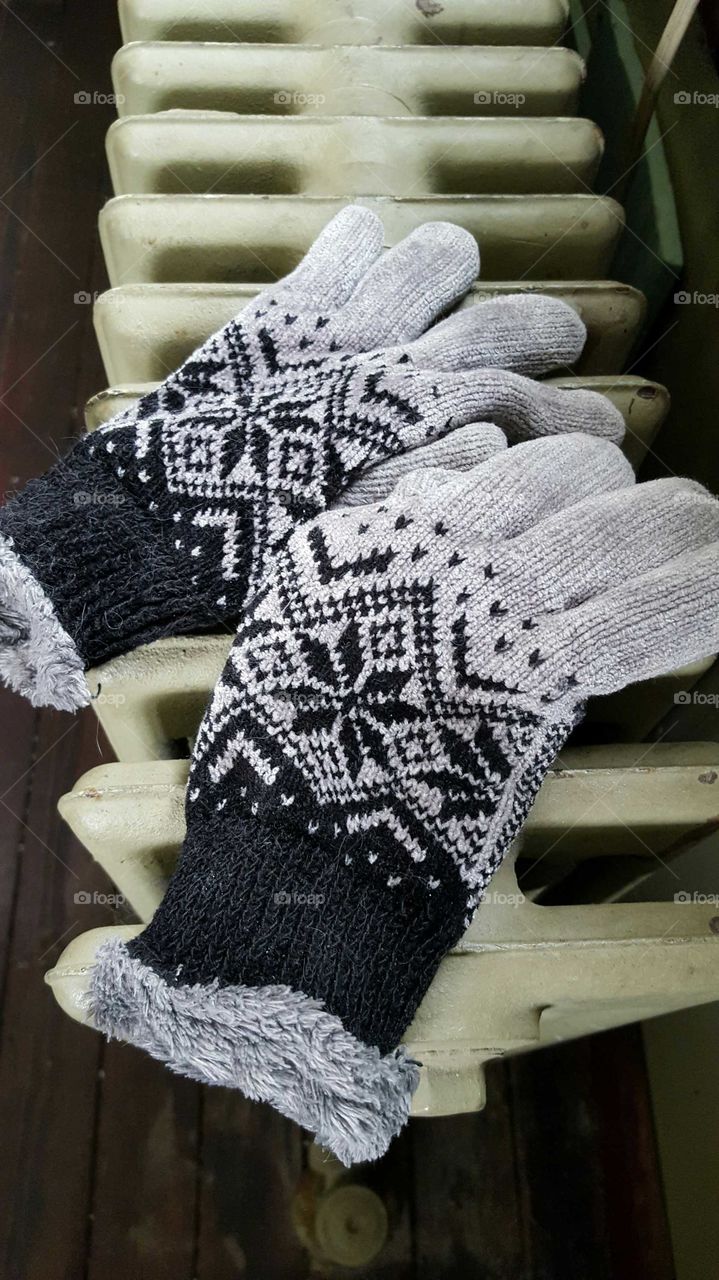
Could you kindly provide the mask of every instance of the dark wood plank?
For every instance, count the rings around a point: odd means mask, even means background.
[[[160,1064],[131,1047],[114,1043],[105,1048],[100,1091],[100,1106],[87,1280],[193,1280],[195,1263],[200,1087],[187,1079],[173,1076]]]
[[[588,1094],[591,1052],[586,1039],[569,1045],[548,1048],[514,1059],[510,1065],[516,1153],[528,1263],[526,1274],[534,1280],[605,1280],[610,1275],[603,1190],[596,1173],[596,1155],[600,1123]]]
[[[6,742],[12,745],[12,750],[0,750],[0,1028],[2,1024],[2,994],[6,984],[9,946],[18,882],[23,834],[22,814],[15,814],[5,802],[20,776],[25,775],[32,765],[37,714],[27,702],[2,689],[0,693],[0,722]]]
[[[516,1059],[511,1065],[517,1160],[522,1200],[522,1212],[529,1263],[527,1271],[532,1280],[574,1280],[580,1274],[584,1280],[604,1280],[609,1275],[602,1190],[596,1178],[597,1119],[587,1096],[588,1054],[586,1040],[575,1045],[547,1049]]]
[[[614,1280],[669,1280],[673,1273],[651,1124],[647,1082],[637,1029],[631,1026],[519,1057],[511,1063],[512,1099],[517,1157],[529,1260],[526,1274],[534,1280],[605,1280],[609,1275]]]
[[[76,776],[98,760],[95,719],[88,714],[75,719],[44,711],[40,717],[34,767],[7,792],[4,802],[22,822],[21,862],[9,950],[0,1069],[0,1130],[4,1154],[0,1166],[0,1274],[19,1280],[61,1280],[82,1275],[86,1246],[100,1040],[66,1017],[42,979],[72,935],[112,919],[107,907],[75,901],[76,893],[109,892],[111,886],[70,834],[55,811],[54,799],[69,787]]]
[[[265,1106],[248,1102],[238,1094],[218,1088],[204,1090],[197,1280],[280,1280],[304,1280],[309,1274],[308,1259],[292,1222],[292,1207],[302,1170],[302,1134],[296,1126]]]
[[[73,719],[46,712],[38,714],[10,694],[3,694],[3,760],[0,770],[0,824],[4,854],[0,876],[0,924],[7,947],[0,1060],[0,1129],[4,1156],[0,1166],[0,1272],[12,1280],[71,1280],[84,1274],[93,1158],[100,1040],[63,1015],[43,981],[43,974],[75,932],[110,920],[107,909],[75,903],[76,890],[107,892],[112,887],[62,826],[54,808],[59,795],[100,758],[94,715]],[[84,78],[109,88],[108,63],[117,32],[111,5],[90,13],[80,0],[68,4],[4,6],[0,12],[0,110],[3,122],[3,146],[0,150],[0,439],[0,488],[5,496],[47,468],[78,422],[74,404],[103,382],[87,306],[78,306],[73,295],[92,277],[96,262],[98,183],[104,181],[103,136],[110,108],[81,111],[73,96]]]
[[[612,1280],[675,1280],[671,1244],[659,1170],[658,1156],[641,1030],[638,1024],[590,1038],[589,1044],[591,1068],[590,1088],[596,1109],[602,1118],[598,1154],[603,1184]]]
[[[4,493],[22,486],[27,478],[43,472],[66,446],[76,420],[75,404],[102,384],[103,377],[91,328],[91,306],[76,302],[76,294],[91,292],[97,244],[97,212],[107,185],[103,136],[114,114],[110,106],[75,104],[74,95],[80,89],[109,91],[109,60],[117,37],[116,20],[109,5],[94,11],[91,22],[81,0],[65,5],[61,27],[52,12],[5,13],[0,47],[3,57],[4,133],[13,166],[0,190],[3,300],[0,339],[0,418],[3,446],[0,484]],[[81,358],[83,347],[92,352],[92,366]]]
[[[386,1213],[387,1233],[383,1246],[368,1262],[352,1266],[350,1274],[358,1280],[411,1280],[415,1276],[413,1236],[414,1232],[413,1143],[411,1126],[404,1129],[391,1145],[389,1151],[378,1161],[359,1165],[347,1172],[341,1172],[338,1181],[333,1183],[325,1204],[331,1206],[333,1192],[350,1184],[369,1190],[380,1200]],[[322,1193],[327,1188],[308,1167],[306,1175],[306,1205],[309,1234],[315,1239],[314,1262],[324,1280],[344,1280],[348,1274],[347,1266],[324,1258],[321,1246],[321,1232],[312,1231],[312,1216],[316,1215]],[[351,1200],[348,1205],[346,1225],[338,1232],[343,1243],[348,1239],[354,1253],[357,1228],[353,1221],[354,1210]],[[337,1221],[344,1211],[335,1203],[331,1211]],[[368,1243],[366,1234],[363,1238],[365,1249]],[[322,1174],[322,1162],[318,1171]]]
[[[527,1276],[521,1220],[522,1208],[517,1181],[507,1066],[495,1062],[487,1068],[487,1107],[480,1114],[412,1121],[414,1172],[416,1280],[513,1280]]]

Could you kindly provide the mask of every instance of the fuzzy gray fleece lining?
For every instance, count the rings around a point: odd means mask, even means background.
[[[91,697],[84,675],[82,662],[74,642],[60,623],[49,599],[37,581],[13,551],[11,540],[0,536],[0,617],[4,614],[18,621],[27,634],[27,638],[16,644],[4,645],[0,642],[0,678],[10,687],[28,699],[34,707],[50,705],[62,710],[76,710],[88,704]]]
[[[85,1003],[95,1025],[108,1036],[131,1042],[167,1064],[172,1070],[201,1082],[239,1088],[248,1098],[266,1102],[311,1132],[346,1165],[380,1157],[408,1118],[411,1100],[419,1080],[419,1067],[402,1048],[384,1056],[349,1033],[337,1017],[327,1012],[321,1003],[284,985],[259,987],[204,985],[174,987],[128,953],[125,943],[114,940],[99,947]]]

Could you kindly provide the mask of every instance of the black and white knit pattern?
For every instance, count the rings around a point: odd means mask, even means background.
[[[104,427],[89,446],[89,453],[104,458],[141,501],[145,489],[151,509],[173,525],[179,564],[218,615],[236,617],[242,604],[258,587],[294,528],[336,502],[366,475],[403,455],[406,467],[431,464],[435,457],[422,451],[459,428],[471,427],[470,463],[476,464],[496,450],[498,441],[489,421],[513,440],[580,429],[613,439],[621,438],[624,425],[609,401],[592,393],[569,393],[539,385],[512,371],[483,368],[488,353],[475,330],[473,351],[464,350],[465,372],[458,377],[451,358],[469,328],[464,314],[442,324],[423,340],[354,355],[355,340],[341,335],[347,321],[329,313],[305,309],[285,286],[278,297],[263,298],[213,338],[165,385]],[[559,347],[584,341],[578,318],[553,300],[519,297],[494,304],[492,320],[501,306],[515,308],[519,341],[523,317],[532,306],[538,329],[529,341],[545,347],[544,368],[557,364]],[[460,435],[445,463],[453,467],[465,436]],[[214,601],[204,592],[210,577],[218,588]]]
[[[0,634],[15,651],[7,661],[0,651],[0,673],[29,697],[69,707],[88,699],[81,670],[157,637],[214,629],[236,620],[295,527],[338,501],[355,504],[388,492],[404,471],[418,465],[473,466],[510,440],[579,429],[619,440],[624,429],[621,417],[605,398],[590,392],[565,392],[526,378],[575,361],[585,340],[584,325],[571,309],[556,299],[521,296],[486,302],[429,328],[467,289],[478,271],[477,247],[467,232],[445,223],[426,224],[381,257],[382,228],[374,213],[349,207],[326,228],[296,272],[257,299],[154,391],[74,448],[62,464],[28,488],[0,514]],[[22,605],[32,593],[43,600],[43,628]],[[22,570],[32,579],[28,590],[16,587]]]
[[[455,944],[527,812],[552,761],[592,693],[609,692],[719,646],[719,504],[695,483],[672,480],[637,486],[627,461],[610,443],[576,435],[522,444],[464,475],[440,470],[407,476],[383,503],[325,513],[292,534],[247,610],[197,739],[188,786],[186,843],[166,896],[148,929],[126,946],[115,943],[99,951],[89,1000],[91,1016],[106,1033],[130,1040],[179,1071],[265,1099],[310,1129],[346,1163],[380,1155],[408,1115],[418,1067],[399,1045],[443,956]]]
[[[548,682],[536,633],[542,628],[528,605],[520,618],[510,604],[512,587],[501,541],[468,554],[463,545],[464,530],[447,515],[447,496],[419,507],[414,499],[329,515],[295,534],[246,614],[200,730],[193,758],[189,802],[217,794],[216,807],[229,803],[223,782],[230,778],[234,811],[272,826],[279,822],[328,848],[341,847],[345,865],[364,857],[390,898],[408,877],[432,891],[450,887],[457,906],[457,937],[467,922],[506,845],[496,848],[499,831],[511,834],[526,813],[538,783],[579,712],[575,672],[559,669]]]

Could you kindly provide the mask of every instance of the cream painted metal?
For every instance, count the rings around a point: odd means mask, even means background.
[[[99,719],[120,762],[139,762],[184,756],[197,731],[204,710],[226,660],[232,638],[229,632],[215,635],[163,638],[87,671],[87,680]],[[604,740],[635,741],[646,735],[678,692],[690,690],[712,664],[712,658],[633,687],[619,695],[590,702],[589,721],[601,726]]]
[[[229,632],[218,635],[164,638],[113,659],[89,671],[86,676],[96,712],[119,761],[149,761],[187,755],[189,741],[193,739],[212,691],[225,662],[232,638]]]
[[[289,195],[251,196],[205,195],[131,195],[109,200],[99,215],[100,236],[111,285],[156,282],[268,282],[283,275],[295,266],[324,226],[349,200]],[[612,198],[584,195],[488,195],[394,199],[383,197],[360,198],[358,203],[375,209],[383,221],[387,245],[391,247],[421,223],[435,219],[452,221],[470,231],[481,246],[483,282],[519,279],[570,281],[596,280],[606,275],[623,223],[623,210]]]
[[[422,1079],[412,1107],[414,1116],[428,1116],[480,1110],[486,1102],[484,1067],[488,1061],[679,1009],[703,1004],[719,997],[719,941],[714,904],[658,903],[541,907],[522,897],[511,855],[492,882],[493,888],[458,947],[444,960],[404,1040],[423,1065]],[[111,937],[134,937],[142,926],[96,929],[72,940],[46,978],[60,1006],[75,1020],[90,1022],[83,1004],[97,947]]]
[[[173,368],[266,284],[291,269],[335,212],[352,198],[378,210],[390,245],[430,218],[464,225],[481,244],[483,282],[464,303],[521,289],[546,291],[575,305],[588,327],[588,345],[577,371],[554,382],[603,390],[622,411],[628,428],[627,453],[638,464],[667,410],[667,393],[661,385],[612,373],[624,366],[643,322],[643,300],[634,290],[604,279],[624,220],[619,204],[589,193],[603,145],[592,122],[572,118],[584,66],[575,54],[555,46],[567,22],[567,0],[302,0],[212,0],[119,0],[124,39],[145,41],[119,50],[113,68],[121,118],[108,134],[108,157],[117,193],[100,215],[101,238],[113,289],[98,300],[95,320],[110,387],[87,406],[89,429],[105,421]],[[719,754],[712,744],[635,745],[567,749],[546,780],[517,843],[465,937],[442,965],[406,1039],[424,1066],[414,1114],[436,1115],[480,1109],[485,1101],[484,1064],[494,1058],[719,998],[719,932],[714,904],[656,903],[550,906],[530,900],[547,886],[607,867],[606,884],[641,879],[657,858],[666,863],[715,826]],[[149,919],[164,891],[183,836],[187,752],[232,639],[224,634],[163,639],[87,673],[96,711],[121,762],[86,773],[60,803],[60,812],[143,920]],[[677,693],[691,688],[712,660],[592,703],[589,716],[604,737],[640,739]],[[108,936],[132,936],[140,926],[92,931],[72,940],[47,978],[59,1003],[74,1019],[86,1020],[83,1003],[96,946]]]
[[[312,116],[277,117],[196,110],[174,110],[156,114],[128,116],[115,122],[108,131],[106,149],[115,194],[292,194],[351,197],[364,195],[419,196],[459,192],[466,194],[576,193],[589,191],[603,151],[602,134],[591,121],[577,118],[442,117]]]
[[[119,7],[123,40],[174,40],[249,41],[337,44],[520,44],[552,45],[560,38],[568,23],[568,0],[443,0],[442,4],[427,0],[387,4],[387,0],[265,0],[213,0],[213,4],[199,4],[194,0],[120,0]]]
[[[583,388],[600,392],[613,402],[623,415],[627,431],[623,448],[635,468],[641,463],[668,410],[669,400],[666,388],[639,377],[628,375],[618,375],[614,377],[601,376],[589,377],[559,377],[546,380],[569,389]],[[89,429],[93,429],[128,407],[141,396],[154,389],[159,383],[155,381],[111,388],[99,393],[86,405],[86,422]]]
[[[143,115],[175,108],[224,110],[241,114],[302,115],[425,116],[574,115],[585,69],[583,61],[574,51],[562,48],[464,46],[456,49],[446,45],[390,47],[382,46],[305,46],[273,44],[201,43],[166,41],[127,44],[114,57],[112,71],[119,116]]]
[[[565,749],[544,783],[515,848],[522,857],[543,862],[548,857],[566,869],[587,858],[643,857],[655,870],[712,830],[717,820],[716,778],[719,767],[719,747],[711,743],[641,744]],[[149,921],[163,895],[185,833],[184,801],[189,762],[185,759],[102,765],[87,772],[59,802],[60,814],[142,920]]]
[[[639,467],[668,412],[670,399],[667,389],[661,385],[633,375],[617,375],[613,377],[602,376],[588,377],[573,376],[553,377],[547,380],[556,385],[570,389],[587,388],[603,394],[612,401],[623,415],[626,432],[622,447],[635,469]]]
[[[661,903],[542,907],[525,900],[515,905],[516,883],[511,862],[504,865],[494,882],[494,899],[479,910],[471,928],[454,953],[445,959],[405,1039],[423,1065],[422,1081],[414,1101],[413,1114],[429,1116],[482,1109],[486,1099],[483,1067],[488,1061],[714,1000],[719,996],[719,942],[714,905]]]
[[[109,383],[140,383],[163,379],[209,336],[225,324],[256,296],[260,285],[206,284],[142,284],[121,286],[99,295],[94,307],[94,323]],[[516,280],[475,286],[461,305],[466,306],[493,297],[520,292],[543,293],[564,300],[580,314],[589,332],[585,348],[576,370],[583,375],[612,374],[623,367],[640,330],[644,314],[644,299],[636,290],[613,281],[556,282]]]

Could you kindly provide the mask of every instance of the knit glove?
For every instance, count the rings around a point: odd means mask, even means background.
[[[598,394],[541,387],[525,378],[575,361],[584,343],[585,328],[572,310],[557,300],[521,296],[477,306],[422,333],[466,291],[476,276],[479,256],[472,236],[452,224],[428,223],[380,258],[383,228],[374,213],[350,206],[328,225],[297,270],[254,302],[155,390],[99,431],[76,444],[64,461],[25,489],[0,515],[0,676],[35,703],[73,709],[90,700],[83,670],[161,636],[218,629],[239,617],[242,606],[297,525],[338,500],[366,502],[390,491],[401,472],[422,462],[468,467],[505,445],[499,426],[513,437],[580,429],[620,439],[624,427],[616,410]]]
[[[96,1025],[195,1079],[235,1087],[297,1120],[346,1163],[379,1156],[407,1118],[419,1068],[399,1045],[443,956],[457,942],[525,816],[548,769],[591,695],[613,691],[710,652],[719,645],[719,503],[692,481],[664,480],[636,486],[629,466],[615,445],[579,435],[519,445],[461,477],[438,474],[436,488],[406,480],[381,504],[324,514],[294,533],[244,618],[200,730],[188,783],[186,841],[165,898],[148,928],[128,945],[112,941],[98,950],[89,1008]]]

